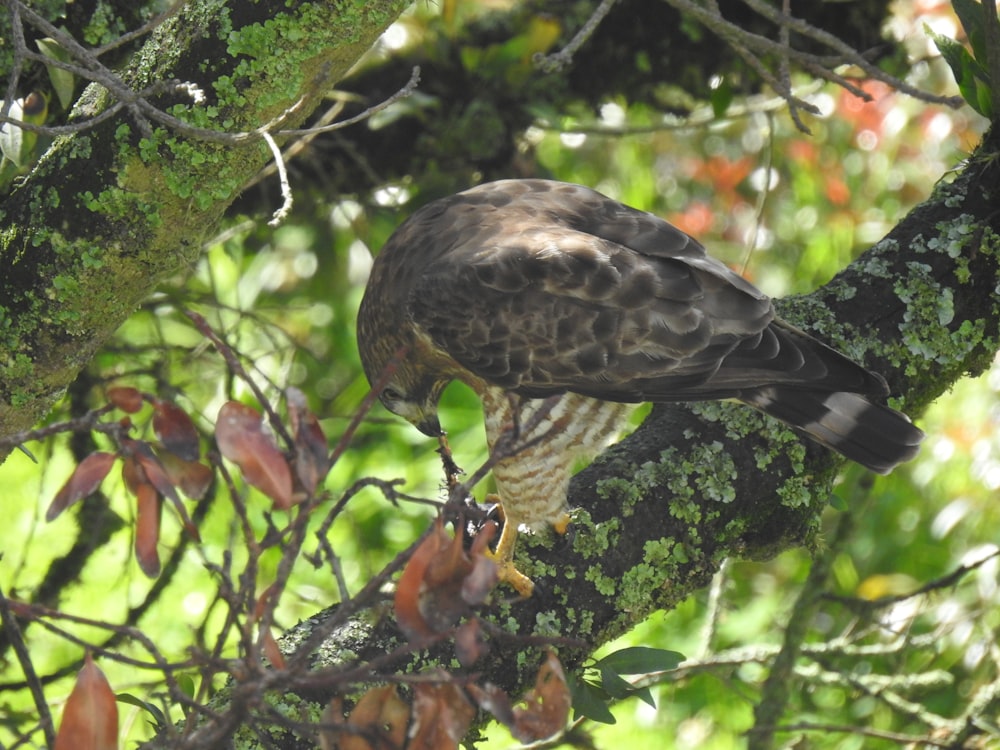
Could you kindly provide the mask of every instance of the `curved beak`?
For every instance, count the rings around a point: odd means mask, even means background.
[[[413,424],[420,432],[429,437],[436,438],[441,437],[444,433],[441,427],[438,417],[435,413]]]

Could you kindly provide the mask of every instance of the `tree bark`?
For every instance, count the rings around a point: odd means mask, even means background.
[[[0,246],[0,435],[11,435],[39,421],[106,340],[165,278],[183,272],[197,261],[203,241],[250,178],[273,157],[260,137],[235,145],[189,139],[149,122],[133,106],[91,129],[58,138],[32,172],[0,205],[4,226]],[[356,3],[320,2],[298,3],[200,0],[188,4],[155,30],[119,80],[137,92],[171,79],[195,85],[207,99],[200,105],[176,93],[149,95],[148,101],[195,126],[228,132],[251,131],[274,121],[283,129],[297,126],[408,4],[403,0]],[[73,113],[75,122],[97,115],[115,102],[106,88],[92,84]]]

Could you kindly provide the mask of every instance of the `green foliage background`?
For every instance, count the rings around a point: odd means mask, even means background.
[[[972,148],[983,122],[968,110],[950,113],[871,87],[874,102],[866,104],[832,88],[812,91],[825,115],[806,119],[813,135],[797,133],[786,114],[757,101],[755,113],[711,120],[699,127],[664,121],[662,115],[626,101],[607,101],[597,113],[541,117],[522,139],[522,158],[531,173],[582,183],[676,222],[775,297],[810,291],[882,235]],[[367,391],[354,344],[354,319],[370,259],[405,215],[436,195],[439,186],[404,182],[331,205],[311,204],[276,231],[241,216],[207,250],[190,276],[178,279],[127,323],[84,376],[93,402],[110,384],[133,385],[177,400],[208,434],[224,400],[249,396],[178,312],[181,305],[200,310],[241,354],[276,401],[287,384],[304,390],[332,442],[342,433]],[[1000,368],[963,384],[916,419],[929,435],[919,459],[865,489],[869,478],[857,467],[845,467],[837,493],[857,519],[850,543],[835,555],[832,595],[866,600],[907,592],[997,549],[1000,444],[996,436]],[[954,679],[908,697],[947,717],[954,714],[976,687],[996,677],[995,631],[1000,625],[996,558],[955,585],[872,615],[831,599],[814,624],[813,641],[859,632],[882,618],[865,643],[887,643],[898,633],[933,636],[933,645],[880,656],[856,656],[851,667],[860,677],[947,669]],[[732,562],[721,581],[718,608],[710,611],[705,593],[639,626],[622,643],[651,645],[695,656],[739,648],[752,652],[780,642],[782,625],[808,569],[811,553],[795,549],[767,563]],[[725,749],[742,746],[765,667],[752,660],[669,677],[655,689],[656,709],[632,699],[615,706],[616,726],[584,725],[599,746]],[[6,523],[0,525],[0,585],[11,598],[33,591],[73,538],[74,511],[45,524],[44,509],[73,466],[67,441],[30,445],[40,464],[17,452],[0,469]],[[211,641],[224,616],[203,562],[242,553],[229,501],[220,491],[200,526],[204,543],[188,551],[174,580],[137,626],[165,653],[180,660],[191,642]],[[441,474],[433,443],[378,408],[370,414],[326,482],[333,502],[361,477],[403,478],[405,491],[419,497],[440,498]],[[58,607],[66,611],[119,623],[152,587],[130,555],[133,502],[114,475],[103,483],[104,496],[125,522],[111,543],[97,551]],[[391,506],[373,490],[362,490],[330,533],[330,543],[343,560],[345,584],[352,592],[421,532],[432,512],[426,505]],[[903,718],[876,695],[818,678],[804,680],[786,720],[924,734],[929,730],[916,715]],[[484,459],[478,403],[455,385],[446,393],[443,419],[458,463],[471,471]],[[284,628],[339,600],[337,581],[302,560],[279,611],[278,624]],[[82,657],[79,646],[35,626],[27,637],[40,674],[52,673]],[[102,662],[114,688],[153,700],[160,689],[154,672]],[[895,747],[877,739],[827,731],[809,734],[809,748]],[[938,90],[950,81],[941,61],[918,68],[920,86]],[[29,697],[6,690],[0,696],[0,717],[31,711]],[[165,557],[182,535],[174,516],[167,512],[161,549]],[[137,709],[127,712],[131,738],[147,735],[146,715]],[[268,503],[251,490],[249,504],[262,532]],[[100,641],[106,635],[92,627],[66,626],[81,639]],[[46,686],[53,705],[67,694],[68,680]],[[0,683],[22,679],[15,664],[3,664]],[[260,588],[267,587],[276,560],[263,560]],[[503,747],[512,742],[498,730],[488,747]],[[145,411],[134,419],[140,431],[150,431]],[[915,10],[903,18],[915,35]],[[831,529],[844,512],[829,510]]]

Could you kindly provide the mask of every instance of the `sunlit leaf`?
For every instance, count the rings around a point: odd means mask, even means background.
[[[144,483],[138,485],[135,492],[137,500],[136,525],[134,547],[136,558],[142,571],[150,578],[158,577],[160,570],[160,563],[157,546],[159,541],[162,506],[160,495],[151,484]]]
[[[61,107],[65,110],[73,104],[76,81],[76,76],[71,72],[63,68],[52,65],[46,65],[46,69]],[[40,52],[47,58],[61,62],[71,62],[72,58],[69,52],[54,40],[49,38],[36,40],[36,44]]]
[[[83,459],[63,486],[57,493],[46,513],[46,520],[51,521],[68,507],[94,492],[106,476],[117,457],[115,453],[95,452]]]
[[[141,410],[144,402],[142,393],[137,388],[116,386],[109,389],[106,394],[109,402],[119,409],[128,413],[135,413]]]
[[[645,647],[631,647],[619,650],[603,658],[597,663],[600,668],[611,670],[619,674],[644,674],[663,671],[673,670],[685,659],[684,655],[674,651]]]
[[[167,450],[188,461],[197,461],[200,455],[199,437],[194,423],[186,412],[171,402],[160,400],[156,400],[153,404],[154,409],[153,424],[154,432]]]
[[[216,425],[216,440],[221,454],[239,467],[245,480],[269,497],[280,510],[292,507],[292,478],[287,462],[269,435],[264,432],[262,419],[260,413],[248,406],[232,401],[221,406]]]
[[[567,723],[572,702],[571,695],[561,664],[555,654],[550,651],[538,672],[535,685],[514,708],[514,724],[511,728],[512,734],[521,742],[533,742],[550,737],[564,729]]]
[[[116,698],[106,678],[87,653],[83,667],[78,674],[74,687],[66,703],[59,731],[54,746],[54,750],[117,750],[118,712]]]
[[[476,713],[475,707],[466,699],[462,691],[452,683],[436,684],[425,684],[417,683],[413,690],[413,716],[409,734],[410,738],[407,744],[407,750],[454,750],[466,734]]]

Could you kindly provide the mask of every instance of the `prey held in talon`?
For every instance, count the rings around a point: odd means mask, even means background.
[[[368,381],[378,383],[397,352],[406,350],[378,396],[385,407],[433,438],[442,435],[437,402],[448,383],[456,379],[469,385],[483,402],[487,440],[491,451],[503,440],[505,424],[532,425],[531,435],[520,435],[521,448],[498,458],[492,470],[506,523],[495,555],[508,580],[522,593],[530,593],[530,581],[513,567],[517,527],[565,523],[570,473],[581,457],[592,458],[617,438],[634,403],[735,399],[785,423],[811,439],[876,472],[885,473],[914,456],[924,435],[905,415],[883,404],[888,391],[884,378],[778,318],[769,297],[713,257],[696,240],[659,217],[625,205],[583,186],[547,180],[521,179],[488,183],[434,202],[417,211],[396,230],[374,262],[358,317],[358,345]]]

